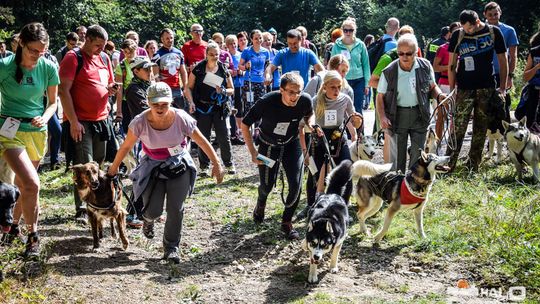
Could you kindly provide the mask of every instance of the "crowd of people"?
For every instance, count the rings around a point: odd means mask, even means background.
[[[358,26],[354,18],[348,18],[331,33],[332,41],[320,50],[310,41],[306,27],[300,26],[285,32],[286,43],[280,42],[276,29],[244,31],[234,34],[213,33],[206,42],[202,24],[193,24],[190,29],[191,39],[177,49],[175,32],[168,28],[162,30],[156,40],[147,40],[142,48],[137,32],[127,31],[118,51],[105,29],[99,25],[81,26],[66,34],[65,44],[53,56],[49,49],[49,36],[41,23],[26,24],[12,39],[12,52],[6,50],[5,42],[0,43],[0,125],[0,145],[4,162],[15,172],[14,182],[21,190],[10,232],[2,236],[2,243],[9,243],[21,236],[20,219],[27,225],[26,256],[39,256],[38,218],[40,185],[38,167],[47,150],[51,169],[59,168],[59,150],[62,145],[67,165],[95,161],[100,164],[109,161],[108,175],[119,174],[123,159],[131,152],[139,162],[130,177],[133,181],[133,206],[129,209],[128,226],[141,228],[147,238],[154,238],[154,222],[159,219],[165,206],[167,214],[163,239],[164,258],[179,264],[178,250],[182,226],[183,203],[193,189],[196,176],[213,176],[219,184],[225,175],[237,173],[232,145],[245,145],[253,163],[258,166],[260,180],[253,220],[257,223],[264,221],[267,198],[275,184],[281,167],[286,178],[288,193],[283,198],[284,208],[281,227],[287,238],[296,240],[299,236],[292,223],[302,192],[303,166],[309,167],[306,187],[307,205],[296,217],[302,219],[324,188],[324,179],[333,165],[352,158],[346,144],[366,134],[362,114],[372,100],[377,114],[373,132],[377,132],[384,143],[384,160],[403,172],[415,163],[425,142],[428,126],[434,122],[438,137],[443,137],[443,129],[451,128],[457,140],[456,145],[448,146],[446,154],[451,156],[451,167],[455,168],[470,118],[473,112],[473,134],[467,167],[478,171],[488,123],[492,119],[509,119],[510,94],[516,67],[518,42],[515,29],[499,21],[503,11],[496,2],[485,5],[483,22],[475,11],[464,10],[457,21],[441,29],[441,35],[427,46],[424,59],[413,30],[409,25],[400,26],[398,18],[388,18],[383,36],[377,39],[371,34],[362,39],[357,37]],[[524,73],[527,94],[515,115],[528,115],[529,127],[538,128],[538,94],[540,86],[540,33],[533,35]],[[439,104],[452,94],[456,100],[452,126]],[[85,207],[74,188],[75,219],[86,224]],[[220,151],[219,158],[211,143],[213,134]],[[118,135],[125,139],[120,147],[117,140]],[[505,109],[501,115],[493,113],[500,108]],[[198,167],[191,156],[198,157]]]

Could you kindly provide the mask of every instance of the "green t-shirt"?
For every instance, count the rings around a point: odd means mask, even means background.
[[[128,62],[129,61],[125,59],[115,67],[115,76],[120,76],[122,77],[123,85],[123,94],[131,82],[133,78],[133,73]],[[125,94],[123,96],[124,101],[125,99]]]
[[[55,64],[51,61],[43,57],[39,59],[35,67],[31,70],[22,69],[23,75],[21,83],[17,83],[15,79],[16,67],[15,60],[15,56],[10,56],[0,60],[0,90],[2,97],[2,103],[0,107],[0,113],[3,115],[18,118],[31,118],[43,115],[45,109],[43,98],[48,87],[52,86],[56,86],[60,83],[58,70]],[[46,126],[39,128],[34,127],[29,123],[20,123],[19,131],[34,131],[45,130]],[[0,118],[0,125],[3,124],[5,119]]]
[[[394,60],[389,53],[393,52],[397,52],[397,48],[394,48],[382,55],[377,64],[372,74],[380,77],[382,73],[383,70]]]

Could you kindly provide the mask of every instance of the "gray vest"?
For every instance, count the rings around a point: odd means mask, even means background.
[[[431,77],[430,72],[430,65],[429,61],[423,58],[415,58],[419,65],[419,66],[416,70],[416,93],[422,121],[425,125],[429,124],[430,114],[430,105],[429,101],[431,89],[430,82]],[[386,80],[388,84],[387,91],[384,95],[384,108],[387,118],[394,124],[396,120],[397,104],[397,98],[398,94],[397,89],[399,58],[388,65],[383,71]]]

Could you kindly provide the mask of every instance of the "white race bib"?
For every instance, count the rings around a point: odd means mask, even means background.
[[[474,71],[475,69],[474,58],[472,57],[465,57],[464,59],[465,67],[465,71]]]
[[[106,87],[108,86],[109,78],[109,74],[108,70],[104,69],[99,69],[98,71],[100,79],[101,84],[105,86]]]
[[[183,149],[181,145],[177,145],[177,146],[171,148],[167,148],[169,152],[170,155],[173,156],[179,155],[182,151]]]
[[[0,135],[1,135],[7,138],[12,139],[14,138],[18,129],[20,125],[20,121],[11,117],[9,117],[5,119],[5,121],[0,130]]]
[[[289,122],[280,122],[279,124],[278,122],[273,132],[274,134],[284,136],[286,135],[288,128],[290,124]]]
[[[341,53],[343,56],[349,60],[351,59],[351,55],[349,51],[347,50],[342,50]]]
[[[336,126],[337,124],[337,110],[325,110],[324,118],[325,117],[324,125],[328,127],[329,126]]]

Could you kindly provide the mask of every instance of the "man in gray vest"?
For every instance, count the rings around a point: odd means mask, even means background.
[[[436,84],[433,70],[428,60],[416,57],[418,46],[417,40],[413,34],[405,34],[399,38],[397,48],[399,59],[395,60],[384,69],[379,81],[376,108],[381,119],[381,127],[391,134],[393,141],[391,155],[392,169],[405,172],[407,156],[407,144],[410,136],[411,144],[409,168],[417,161],[420,155],[419,150],[423,148],[430,119],[430,96],[439,101],[446,97]]]

